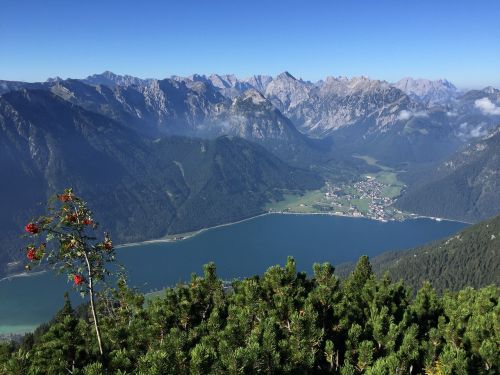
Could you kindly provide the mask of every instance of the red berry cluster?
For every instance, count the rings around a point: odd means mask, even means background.
[[[93,220],[90,218],[86,218],[83,220],[83,224],[86,225],[91,225],[93,224]]]
[[[112,250],[113,247],[112,242],[111,240],[107,240],[103,242],[103,246],[105,250]]]
[[[71,193],[66,193],[58,195],[58,199],[62,202],[67,202],[72,200],[73,198],[73,194]]]
[[[27,257],[30,261],[34,261],[38,259],[36,252],[36,249],[32,246],[31,246],[26,249],[28,250],[26,255]]]
[[[65,216],[65,220],[68,222],[72,223],[76,222],[78,218],[77,214],[69,214]]]
[[[40,228],[39,227],[36,223],[31,222],[27,224],[24,229],[25,229],[25,231],[31,234],[35,234],[39,233]]]
[[[46,243],[42,243],[37,249],[35,246],[31,245],[27,247],[26,257],[31,261],[33,261],[40,260],[43,255],[44,255],[46,247]]]
[[[83,276],[79,275],[80,274],[75,274],[73,277],[73,278],[75,285],[81,285],[84,281],[84,280]]]

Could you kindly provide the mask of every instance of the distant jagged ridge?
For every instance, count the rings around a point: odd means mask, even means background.
[[[224,98],[233,98],[242,94],[249,89],[254,89],[260,92],[299,127],[308,133],[315,135],[327,135],[339,128],[365,122],[367,118],[372,118],[377,128],[383,129],[397,122],[406,120],[413,116],[424,117],[425,111],[431,107],[449,115],[449,121],[471,122],[472,118],[463,121],[455,118],[465,114],[460,110],[472,111],[477,115],[481,114],[480,108],[470,105],[471,93],[476,93],[480,98],[487,97],[498,106],[500,97],[492,95],[491,88],[462,92],[446,79],[435,80],[417,79],[408,77],[394,83],[361,77],[348,78],[344,77],[331,77],[315,82],[295,78],[292,74],[285,72],[273,77],[265,75],[256,75],[242,79],[232,75],[213,74],[209,76],[195,74],[188,77],[173,76],[166,79],[142,79],[127,75],[121,76],[108,71],[101,74],[96,74],[77,81],[93,86],[104,86],[114,89],[121,88],[117,94],[117,100],[127,107],[134,116],[143,117],[144,113],[133,98],[140,99],[137,94],[145,96],[145,103],[154,107],[155,102],[160,106],[156,108],[159,114],[163,111],[161,96],[167,94],[167,99],[163,105],[171,106],[176,103],[187,102],[196,107],[197,102],[188,98],[189,90],[200,93],[210,86],[213,99],[217,102],[222,102]],[[0,93],[16,89],[25,85],[50,88],[57,84],[65,86],[67,82],[76,81],[57,78],[43,83],[29,83],[0,81]],[[169,92],[161,87],[161,82],[176,89]],[[188,96],[175,98],[175,90],[183,92]],[[213,97],[213,91],[217,91],[221,97]],[[78,100],[78,92],[76,92],[73,100]]]
[[[445,104],[449,103],[458,97],[461,92],[452,83],[445,79],[434,80],[422,79],[415,79],[410,77],[406,77],[393,84],[394,86],[412,97],[422,101],[429,105],[437,105],[445,103]]]
[[[370,79],[366,77],[328,77],[317,82],[309,82],[285,72],[274,77],[262,75],[241,79],[233,75],[194,75],[187,77],[174,76],[164,79],[145,79],[106,72],[78,80],[54,78],[42,83],[29,83],[0,81],[0,93],[25,88],[39,88],[48,90],[88,110],[102,114],[135,129],[145,135],[172,134],[205,137],[216,129],[230,135],[243,134],[250,140],[265,145],[255,131],[240,132],[242,127],[260,127],[273,125],[272,112],[261,106],[263,114],[248,121],[230,105],[234,99],[241,98],[250,90],[258,91],[305,136],[316,138],[333,138],[341,154],[364,152],[384,162],[432,162],[447,156],[463,143],[479,136],[500,121],[500,95],[498,90],[490,88],[462,93],[446,80],[430,80],[406,78],[396,83]],[[220,125],[207,130],[207,125],[214,125],[214,120],[223,119],[232,126],[222,129]],[[284,137],[282,144],[289,143],[291,137]],[[302,153],[311,153],[310,147]],[[279,154],[286,158],[290,155]]]
[[[91,76],[83,80],[63,80],[57,79],[41,84],[42,89],[47,90],[80,107],[113,119],[147,137],[153,138],[166,135],[179,135],[209,138],[225,135],[235,135],[260,144],[285,160],[302,160],[304,166],[314,153],[314,142],[296,129],[295,125],[255,89],[249,86],[237,96],[230,98],[226,97],[208,80],[199,78],[196,82],[186,79],[143,80],[129,76],[119,76],[107,71],[103,74]],[[20,88],[19,83],[8,83],[5,87]]]

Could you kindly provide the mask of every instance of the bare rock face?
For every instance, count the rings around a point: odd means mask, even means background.
[[[399,111],[415,109],[416,105],[402,92],[383,81],[371,80],[365,77],[357,77],[350,79],[343,77],[327,77],[325,81],[320,82],[309,92],[309,100],[300,104],[290,111],[290,117],[297,123],[301,123],[300,127],[306,132],[318,136],[328,135],[343,127],[370,123],[369,132],[384,131],[389,127],[399,121]]]
[[[65,99],[86,109],[105,115],[147,135],[176,134],[188,134],[211,112],[216,105],[226,100],[210,83],[198,82],[191,82],[188,86],[185,81],[172,79],[157,80],[151,79],[137,84],[108,86],[103,84],[91,85],[79,80],[65,80],[45,85],[47,89]]]
[[[328,77],[323,81],[314,83],[296,78],[288,72],[284,72],[273,78],[268,76],[255,76],[240,80],[233,76],[223,76],[213,75],[209,77],[199,76],[194,76],[187,78],[187,82],[197,81],[210,82],[224,95],[230,98],[237,97],[249,88],[253,88],[261,93],[283,114],[289,118],[304,133],[317,137],[324,137],[343,127],[365,122],[369,119],[375,128],[383,129],[399,121],[399,112],[403,110],[416,110],[419,104],[415,103],[400,90],[383,81],[372,80],[365,77],[357,77],[350,79],[343,77]]]
[[[151,79],[142,79],[128,75],[119,75],[112,73],[114,72],[106,71],[100,74],[95,74],[88,77],[82,80],[86,83],[93,85],[104,85],[112,87],[119,86],[129,86],[133,85],[140,86],[144,85],[151,81]],[[56,79],[51,81],[63,81],[57,76]],[[49,82],[52,80],[48,80]]]
[[[260,92],[255,89],[250,89],[233,99],[218,106],[199,128],[198,133],[213,136],[225,134],[236,136],[259,143],[285,160],[291,160],[300,159],[306,153],[314,153],[308,137],[298,131],[292,122],[285,116]]]
[[[314,86],[312,83],[297,79],[288,72],[283,72],[276,77],[266,86],[265,94],[280,111],[287,114],[302,103],[308,100],[310,91]]]
[[[406,77],[393,84],[393,86],[401,90],[414,99],[422,102],[429,106],[448,104],[458,97],[460,93],[458,89],[450,82],[445,79],[434,80],[422,79],[415,79],[410,77]]]

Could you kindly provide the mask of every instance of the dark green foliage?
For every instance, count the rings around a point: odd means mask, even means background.
[[[160,170],[165,169],[174,162],[177,169],[181,174],[188,190],[187,196],[178,203],[176,219],[170,224],[169,231],[175,233],[198,229],[211,225],[234,221],[261,213],[263,205],[271,199],[276,200],[282,198],[282,191],[313,189],[320,187],[323,183],[321,178],[310,172],[302,169],[292,168],[260,146],[236,137],[223,136],[213,140],[205,140],[176,137],[165,138],[154,144],[153,150],[160,161]]]
[[[92,355],[86,349],[87,343],[80,330],[88,328],[84,322],[75,318],[74,312],[68,299],[66,299],[65,305],[55,318],[50,327],[32,346],[37,349],[33,351],[33,356],[30,358],[31,368],[37,370],[34,372],[50,374],[60,374],[65,372],[69,369],[80,368],[88,359]]]
[[[500,370],[497,352],[499,340],[499,288],[492,286],[477,290],[469,288],[439,297],[428,283],[413,297],[401,282],[393,283],[386,277],[379,279],[374,276],[367,258],[363,256],[354,271],[344,282],[340,282],[329,264],[315,264],[312,278],[297,272],[293,258],[289,258],[285,266],[271,267],[264,275],[233,282],[229,288],[218,279],[213,263],[205,266],[204,277],[193,276],[190,283],[166,290],[163,297],[156,297],[145,303],[143,296],[130,289],[122,282],[105,298],[101,298],[102,326],[107,355],[100,363],[88,320],[76,317],[68,302],[47,329],[35,338],[31,336],[20,346],[5,343],[0,348],[0,373],[15,374],[49,373],[100,374],[250,374],[254,373],[283,374],[329,373],[336,374],[468,374],[496,374]]]
[[[452,237],[435,242],[429,245],[406,251],[388,252],[375,257],[371,261],[374,272],[381,275],[387,271],[393,280],[401,279],[415,291],[419,289],[425,281],[429,281],[438,292],[442,292],[447,289],[456,291],[468,286],[479,288],[491,284],[500,285],[500,216],[480,223],[462,230]],[[343,265],[338,270],[339,276],[346,275],[352,269],[353,264]]]

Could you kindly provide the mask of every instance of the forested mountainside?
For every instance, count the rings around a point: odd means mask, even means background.
[[[500,216],[487,220],[462,230],[452,237],[424,246],[405,251],[396,251],[384,253],[371,259],[373,271],[380,276],[387,272],[393,280],[402,280],[415,291],[421,287],[424,281],[429,281],[434,288],[439,292],[446,290],[456,291],[466,287],[480,288],[492,284],[500,287]],[[338,274],[346,276],[354,266],[353,264],[343,265],[337,269]]]
[[[50,324],[41,326],[34,334],[28,334],[18,343],[0,343],[0,372],[8,374],[28,374],[32,373],[61,374],[70,369],[73,374],[207,374],[211,373],[330,374],[496,374],[500,371],[498,318],[500,289],[493,286],[476,290],[469,288],[440,296],[426,283],[414,298],[403,283],[374,276],[367,258],[363,256],[347,280],[340,281],[329,264],[315,264],[312,277],[297,273],[294,260],[290,258],[284,267],[273,266],[262,275],[234,282],[229,290],[217,276],[214,264],[206,265],[203,277],[193,276],[191,282],[165,291],[163,295],[148,300],[122,283],[99,301],[100,321],[105,355],[100,357],[89,314],[85,305],[75,312],[68,301]]]
[[[500,211],[500,128],[487,136],[472,143],[462,150],[454,154],[442,162],[428,173],[420,175],[417,181],[410,185],[407,192],[395,203],[401,209],[429,216],[442,217],[473,222],[497,215]]]
[[[168,230],[176,233],[202,228],[211,225],[234,221],[261,213],[266,202],[281,199],[283,192],[298,192],[320,188],[325,183],[320,176],[307,170],[291,167],[262,147],[237,137],[223,136],[212,140],[206,140],[177,137],[168,137],[154,143],[153,148],[162,168],[163,163],[168,163],[172,160],[179,169],[189,190],[189,196],[177,209],[175,218]]]
[[[106,117],[72,104],[49,92],[41,90],[22,90],[0,95],[0,168],[4,176],[2,184],[1,255],[2,274],[8,271],[7,263],[16,260],[20,255],[17,250],[18,238],[25,222],[43,208],[41,204],[54,192],[70,186],[93,201],[100,221],[107,223],[107,227],[119,242],[135,241],[160,237],[168,233],[187,231],[240,219],[262,212],[262,208],[269,199],[278,199],[283,190],[299,190],[319,188],[324,183],[320,177],[308,171],[291,167],[260,146],[241,139],[224,137],[211,140],[168,138],[152,141],[139,137],[136,132]]]

